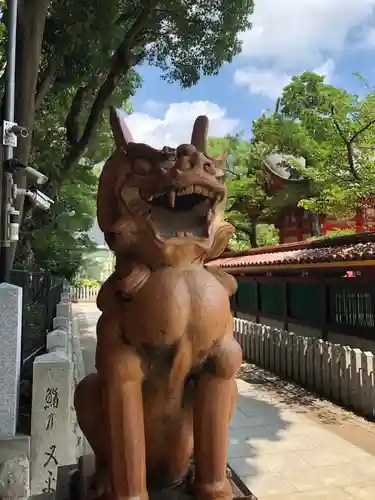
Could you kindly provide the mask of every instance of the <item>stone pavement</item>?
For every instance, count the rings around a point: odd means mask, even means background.
[[[323,424],[316,423],[291,407],[274,393],[260,390],[256,383],[249,383],[238,379],[239,394],[237,408],[230,425],[228,460],[230,464],[248,487],[261,500],[273,499],[284,500],[360,500],[375,499],[375,456],[325,428]],[[94,371],[95,325],[99,314],[94,304],[77,304],[73,307],[77,313],[81,331],[81,339],[86,373]]]

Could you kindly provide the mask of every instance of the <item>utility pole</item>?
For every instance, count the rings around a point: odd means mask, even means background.
[[[2,165],[3,169],[2,173],[1,205],[0,215],[1,219],[0,230],[0,282],[10,281],[10,269],[8,263],[9,248],[11,243],[12,237],[10,233],[11,225],[11,218],[18,215],[14,209],[12,214],[12,195],[13,177],[9,167],[13,158],[13,148],[17,146],[17,138],[11,128],[17,126],[14,122],[15,92],[16,50],[16,38],[17,20],[18,0],[8,0],[8,28],[7,60],[6,75],[5,104],[2,128],[2,138],[3,152]]]
[[[17,22],[18,0],[8,0],[8,34],[5,103],[3,120],[1,125],[2,155],[0,159],[0,283],[10,281],[11,267],[9,260],[9,249],[12,242],[18,241],[19,221],[19,212],[13,206],[16,196],[27,196],[35,207],[47,211],[54,202],[48,196],[34,188],[30,189],[19,189],[14,182],[13,175],[16,170],[22,170],[33,180],[33,184],[42,185],[48,180],[46,176],[31,166],[22,164],[14,156],[14,149],[17,148],[18,138],[26,138],[30,133],[28,129],[14,122],[15,98],[16,56],[16,38]]]

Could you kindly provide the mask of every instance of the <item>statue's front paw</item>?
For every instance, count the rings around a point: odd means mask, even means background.
[[[148,500],[148,494],[143,494],[136,496],[129,497],[127,496],[120,496],[118,495],[105,493],[97,500]]]
[[[233,494],[230,482],[227,477],[223,482],[212,483],[208,484],[199,484],[195,483],[194,487],[195,497],[198,500],[233,500]]]
[[[102,499],[108,495],[110,495],[111,491],[110,483],[107,471],[104,469],[98,469],[93,475],[91,479],[87,494],[87,500],[97,500]]]

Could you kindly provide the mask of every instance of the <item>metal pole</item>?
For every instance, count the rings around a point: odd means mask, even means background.
[[[5,163],[13,159],[13,147],[9,145],[4,146],[3,165],[1,208],[0,263],[0,282],[6,281],[10,281],[10,270],[8,264],[8,250],[10,243],[8,235],[9,227],[9,209],[12,204],[12,195],[11,190],[13,181],[12,174],[8,172]],[[17,20],[18,0],[8,0],[8,33],[7,56],[6,79],[4,120],[14,123],[15,93],[16,55],[16,40]]]
[[[8,0],[9,10],[8,39],[7,53],[6,84],[5,107],[5,115],[4,119],[10,122],[14,122],[15,96],[15,86],[16,64],[16,41],[17,19],[18,0]],[[7,146],[5,150],[5,160],[13,159],[13,147]]]

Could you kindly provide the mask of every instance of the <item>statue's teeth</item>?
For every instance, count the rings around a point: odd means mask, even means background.
[[[185,189],[185,193],[188,194],[192,194],[194,191],[194,186],[191,185],[191,186],[186,187]]]
[[[212,208],[214,210],[216,209],[218,205],[221,200],[221,198],[219,194],[215,196],[214,202]]]
[[[169,191],[168,196],[170,205],[173,209],[175,207],[176,191],[173,189]]]

